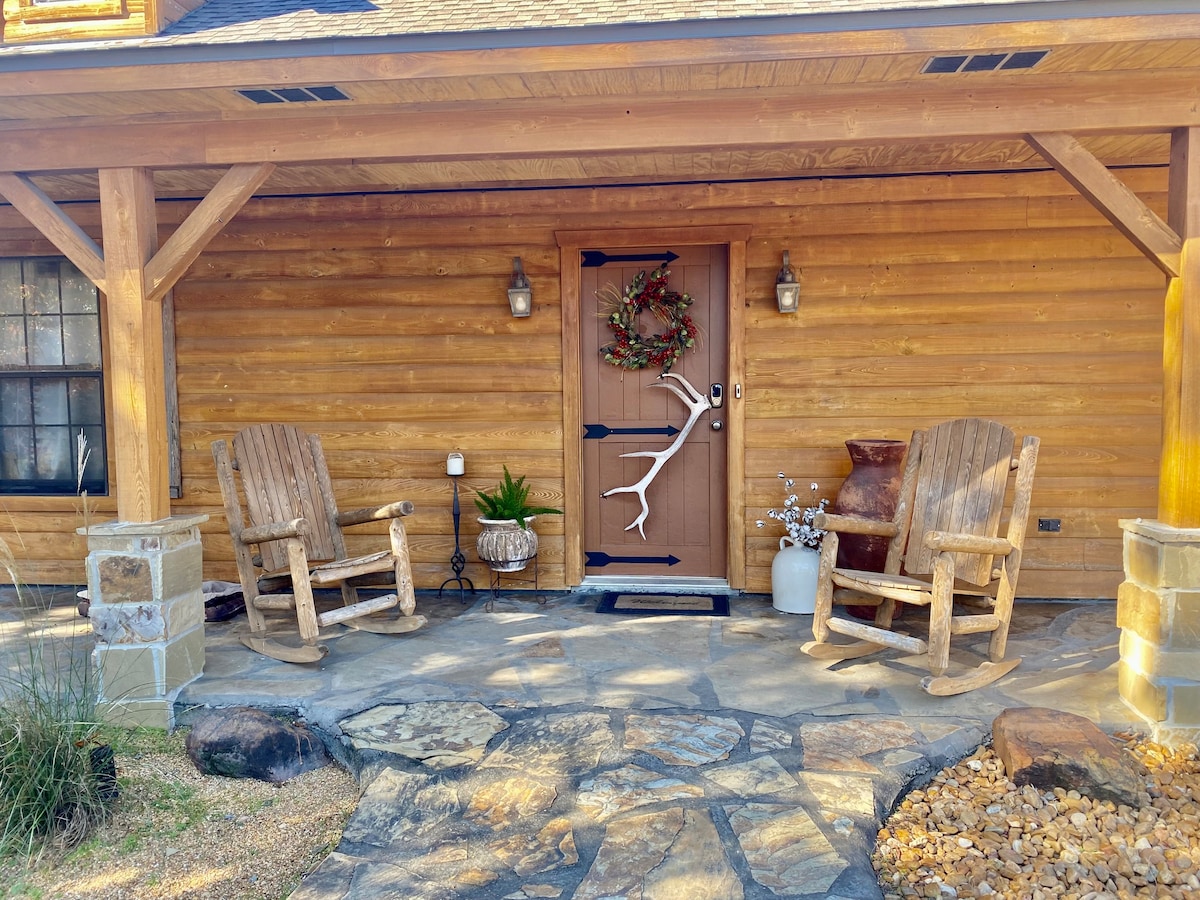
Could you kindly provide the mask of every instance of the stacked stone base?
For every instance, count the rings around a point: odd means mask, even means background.
[[[113,522],[81,529],[88,539],[89,553],[87,564],[90,618],[96,639],[93,657],[98,686],[98,713],[105,722],[130,727],[174,728],[174,701],[180,689],[201,675],[205,659],[204,604],[202,589],[202,550],[199,528],[207,515],[174,517],[151,523]]]
[[[1150,737],[1158,743],[1174,746],[1186,743],[1200,743],[1200,529],[1178,529],[1157,521],[1121,520],[1124,531],[1124,566],[1126,579],[1119,588],[1117,620],[1121,630],[1119,676],[1120,696],[1147,721]]]

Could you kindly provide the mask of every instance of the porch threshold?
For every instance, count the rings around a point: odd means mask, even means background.
[[[742,592],[730,587],[726,579],[709,577],[669,576],[640,577],[634,576],[585,576],[581,584],[573,589],[573,593],[596,593],[616,590],[631,593],[650,593],[675,594],[696,593],[735,596]]]

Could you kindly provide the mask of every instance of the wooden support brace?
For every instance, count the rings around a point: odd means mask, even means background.
[[[885,646],[915,655],[925,653],[928,648],[927,642],[918,638],[880,629],[867,624],[835,617],[829,619],[828,628],[832,631],[868,642]]]
[[[84,274],[102,292],[107,292],[105,262],[100,247],[43,192],[27,176],[13,173],[0,173],[0,193]]]
[[[398,601],[396,594],[388,594],[358,602],[351,606],[345,606],[336,608],[318,615],[317,622],[322,627],[343,622],[364,615],[385,610],[395,606]]]
[[[147,300],[156,301],[162,298],[195,260],[211,240],[267,179],[276,167],[271,163],[234,164],[224,175],[147,264],[145,270]]]
[[[1000,624],[1000,618],[995,615],[987,614],[983,615],[964,615],[951,617],[950,630],[951,635],[994,632]]]
[[[1178,234],[1072,136],[1061,133],[1026,134],[1026,141],[1036,150],[1119,230],[1170,277],[1178,276],[1182,241]]]

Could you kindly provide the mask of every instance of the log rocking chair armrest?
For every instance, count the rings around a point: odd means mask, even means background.
[[[310,533],[311,527],[307,519],[303,518],[297,518],[286,522],[272,522],[245,528],[240,532],[239,539],[242,543],[253,544],[290,538],[303,537]]]
[[[814,518],[814,524],[816,528],[839,533],[873,535],[887,537],[892,537],[899,531],[895,522],[870,519],[864,517],[843,515],[820,512]]]
[[[357,509],[338,514],[337,523],[340,527],[345,527],[393,519],[413,514],[415,507],[412,501],[405,500],[393,502],[379,507],[370,507]]]
[[[1015,548],[1009,541],[1003,538],[937,531],[930,531],[924,537],[924,545],[935,552],[977,553],[989,555],[1008,556]]]

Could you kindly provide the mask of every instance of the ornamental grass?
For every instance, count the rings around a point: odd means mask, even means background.
[[[17,594],[21,613],[20,634],[8,643],[16,644],[17,652],[8,654],[0,678],[0,856],[24,855],[34,860],[47,850],[65,850],[77,845],[106,813],[106,803],[116,790],[109,772],[93,773],[95,762],[104,763],[105,749],[93,745],[97,729],[95,685],[87,658],[69,652],[66,639],[54,637],[45,606],[20,582],[9,545],[0,537],[0,568],[6,570]]]

